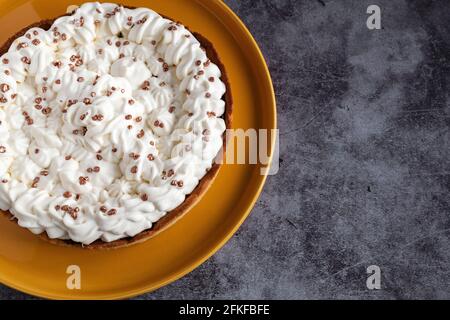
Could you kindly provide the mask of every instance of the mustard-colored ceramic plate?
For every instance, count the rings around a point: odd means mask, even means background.
[[[154,290],[171,282],[190,272],[218,250],[234,233],[248,215],[261,191],[266,177],[261,174],[259,165],[227,165],[222,166],[216,180],[200,202],[177,223],[154,238],[132,247],[111,251],[86,251],[81,249],[60,247],[46,243],[26,230],[0,216],[0,282],[16,289],[41,297],[69,299],[108,299],[129,297]],[[124,5],[148,7],[183,23],[193,31],[200,32],[214,44],[225,66],[230,79],[234,101],[233,128],[272,129],[276,127],[276,111],[274,94],[269,72],[259,49],[251,35],[236,15],[220,0],[168,0],[122,1]],[[63,14],[68,5],[83,3],[75,0],[46,1],[42,0],[0,0],[0,43],[31,23]],[[78,265],[81,270],[81,290],[69,290],[66,285],[67,276],[66,271],[69,265]],[[273,150],[274,140],[269,147]]]

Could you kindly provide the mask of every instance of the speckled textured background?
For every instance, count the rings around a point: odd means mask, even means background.
[[[373,0],[225,0],[246,23],[259,43],[270,67],[277,95],[281,146],[281,168],[278,174],[269,178],[266,187],[250,217],[226,246],[199,268],[180,280],[156,292],[138,297],[144,299],[262,299],[450,298],[450,169],[449,165],[450,117],[450,1]],[[382,273],[382,289],[373,291],[366,289],[366,267],[372,264],[380,266]],[[366,26],[368,4],[378,4],[382,11],[382,30],[370,31]],[[22,299],[30,297],[0,285],[0,299]]]

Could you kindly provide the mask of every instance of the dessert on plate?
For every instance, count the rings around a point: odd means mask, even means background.
[[[232,101],[226,73],[212,44],[199,33],[193,33],[184,26],[145,8],[130,8],[115,4],[85,3],[68,14],[53,20],[40,21],[11,37],[0,50],[0,209],[20,226],[53,243],[88,248],[117,248],[146,240],[176,221],[194,205],[214,179],[220,166],[215,160],[226,147],[224,132],[230,126]]]

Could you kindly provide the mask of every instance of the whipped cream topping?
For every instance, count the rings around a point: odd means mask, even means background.
[[[85,3],[70,16],[59,17],[48,31],[38,28],[29,29],[24,35],[13,42],[8,52],[0,57],[0,209],[11,212],[17,219],[20,226],[27,228],[37,235],[45,231],[50,238],[70,239],[87,245],[98,239],[108,242],[135,235],[149,228],[168,212],[179,206],[194,189],[212,165],[223,144],[222,136],[226,128],[224,120],[225,103],[222,98],[226,90],[219,68],[209,60],[197,39],[184,26],[169,20],[146,8],[128,9],[115,4]]]

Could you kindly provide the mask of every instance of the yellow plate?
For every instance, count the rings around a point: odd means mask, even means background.
[[[223,165],[214,183],[200,203],[173,226],[145,243],[114,251],[86,251],[74,248],[66,248],[48,244],[4,218],[0,218],[0,282],[21,291],[41,297],[65,299],[108,299],[129,297],[157,289],[183,276],[198,266],[218,250],[237,230],[249,213],[261,191],[266,177],[260,174],[260,165]],[[258,46],[244,25],[234,13],[220,0],[148,0],[144,1],[119,1],[124,5],[148,7],[183,23],[193,31],[200,32],[214,44],[225,66],[230,79],[234,101],[233,128],[276,129],[276,111],[274,94],[269,72]],[[0,0],[0,44],[25,26],[45,18],[51,18],[63,14],[68,5],[82,3],[82,1],[65,0],[61,1],[27,0]],[[81,290],[70,290],[66,288],[67,270],[68,265],[78,265],[81,269]],[[275,146],[272,139],[271,150]]]

